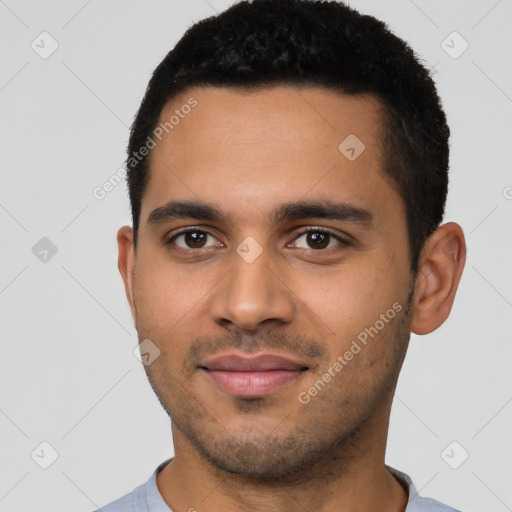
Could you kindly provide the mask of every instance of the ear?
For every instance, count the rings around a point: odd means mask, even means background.
[[[421,253],[419,263],[419,271],[416,278],[411,321],[411,331],[421,335],[430,333],[442,325],[449,316],[464,266],[466,257],[466,248],[464,235],[461,227],[455,223],[448,223],[439,227],[428,239]]]
[[[128,301],[134,321],[136,321],[136,313],[133,295],[133,285],[135,269],[135,251],[133,239],[133,229],[129,226],[124,226],[119,229],[117,234],[118,252],[118,267],[124,282],[125,290]]]

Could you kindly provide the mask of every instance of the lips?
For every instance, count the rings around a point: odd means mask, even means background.
[[[284,385],[300,378],[308,368],[304,363],[273,354],[245,355],[233,354],[231,355],[218,356],[205,362],[201,367],[215,385],[228,394],[239,397],[251,398],[262,397],[276,391]]]
[[[308,368],[300,363],[284,357],[271,354],[262,354],[260,355],[251,357],[247,356],[234,355],[228,356],[220,356],[207,361],[203,366],[210,370],[244,372],[253,372],[279,370],[288,370],[293,371]]]

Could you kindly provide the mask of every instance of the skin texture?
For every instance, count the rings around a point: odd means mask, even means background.
[[[149,182],[143,198],[137,249],[133,245],[133,230],[126,225],[118,231],[119,265],[140,340],[150,339],[162,352],[145,370],[156,395],[171,417],[175,459],[158,475],[157,483],[162,496],[174,511],[297,510],[298,501],[306,510],[329,511],[404,510],[407,499],[404,489],[385,468],[384,457],[392,397],[411,332],[425,335],[444,323],[450,311],[466,257],[462,229],[454,222],[442,226],[429,238],[421,255],[419,275],[411,275],[404,203],[382,172],[385,149],[381,147],[380,103],[372,96],[348,96],[314,87],[296,88],[281,86],[251,92],[224,88],[191,88],[169,103],[160,115],[163,122],[192,96],[198,105],[157,143],[151,154]],[[309,369],[268,395],[251,399],[236,397],[218,388],[200,367],[209,357],[233,352],[282,354]],[[372,221],[310,217],[273,222],[269,214],[283,204],[298,201],[345,203],[369,213]],[[213,221],[184,218],[148,223],[150,213],[172,200],[202,201],[219,209],[226,218]],[[372,326],[395,305],[395,313],[361,349],[306,405],[297,397],[312,387],[352,345],[361,333]],[[337,147],[351,133],[365,143],[365,150],[352,162]],[[250,264],[235,249],[248,237],[255,239],[262,251]],[[323,227],[333,234],[320,249],[305,231]],[[198,247],[190,237],[170,238],[191,227],[209,234]]]

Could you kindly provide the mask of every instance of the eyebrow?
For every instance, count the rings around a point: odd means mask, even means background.
[[[336,202],[328,200],[306,201],[302,200],[281,205],[267,215],[267,219],[273,224],[278,224],[288,220],[297,220],[309,218],[319,218],[354,222],[368,228],[373,227],[374,216],[368,211],[345,202]],[[216,222],[226,222],[230,217],[213,205],[200,201],[193,201],[189,200],[177,201],[172,200],[154,210],[149,214],[147,224],[154,225],[177,219],[192,219]]]

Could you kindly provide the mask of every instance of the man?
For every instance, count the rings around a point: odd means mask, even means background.
[[[127,161],[133,224],[118,231],[119,266],[140,341],[146,354],[145,369],[155,393],[172,420],[175,457],[161,464],[145,484],[101,510],[106,511],[350,511],[448,511],[454,509],[418,495],[408,476],[384,465],[389,416],[394,392],[411,333],[428,334],[448,318],[465,261],[465,243],[461,228],[453,223],[441,225],[447,189],[449,131],[432,79],[406,44],[388,31],[384,24],[340,3],[305,0],[257,0],[238,3],[219,15],[195,24],[156,69],[132,128]]]

